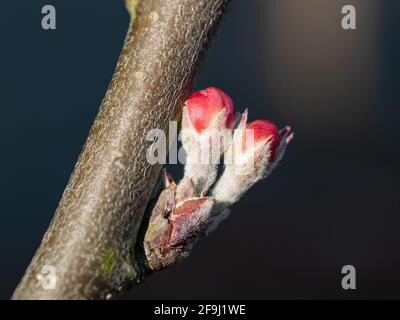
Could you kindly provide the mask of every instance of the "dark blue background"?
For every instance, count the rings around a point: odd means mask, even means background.
[[[239,111],[249,107],[251,119],[267,118],[281,125],[291,124],[297,134],[281,165],[267,180],[260,183],[234,208],[231,217],[213,234],[199,242],[189,259],[177,266],[154,275],[141,285],[133,288],[125,298],[400,298],[400,271],[399,135],[400,3],[396,0],[327,0],[250,0],[234,1],[200,74],[197,88],[213,85],[226,90],[233,98]],[[0,2],[0,84],[1,88],[0,169],[0,298],[10,297],[40,241],[54,212],[109,83],[124,39],[129,18],[121,1],[92,0],[46,1],[21,0]],[[357,7],[357,31],[345,31],[340,28],[341,7],[349,2]],[[357,271],[357,290],[349,292],[340,289],[341,266],[353,264]],[[41,30],[41,7],[50,3],[57,8],[57,31]],[[175,167],[171,169],[176,175],[182,168]]]

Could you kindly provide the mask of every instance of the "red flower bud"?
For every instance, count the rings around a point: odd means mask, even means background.
[[[247,129],[253,130],[254,138],[254,144],[256,145],[259,143],[264,141],[269,143],[269,149],[270,153],[269,162],[271,162],[275,159],[276,150],[280,143],[280,136],[279,131],[275,124],[270,121],[266,120],[256,120],[247,125]],[[244,133],[242,143],[242,150],[246,152],[247,146],[246,132]]]
[[[200,133],[203,129],[207,129],[210,125],[215,117],[223,110],[226,110],[226,119],[225,124],[226,128],[230,128],[232,123],[233,113],[233,102],[229,96],[221,90],[210,86],[209,88],[195,92],[190,96],[186,102],[187,109],[190,120],[195,130]]]

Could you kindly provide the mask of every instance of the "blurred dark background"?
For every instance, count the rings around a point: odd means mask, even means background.
[[[146,282],[132,289],[122,298],[250,298],[259,299],[282,298],[400,298],[400,202],[399,198],[400,154],[398,123],[400,114],[400,87],[398,81],[400,70],[400,2],[396,0],[278,0],[234,1],[200,74],[197,89],[212,85],[225,89],[233,98],[239,111],[249,107],[251,119],[267,118],[281,125],[291,124],[297,134],[281,165],[268,179],[260,183],[234,208],[231,216],[216,232],[199,242],[189,259],[177,266],[151,276]],[[33,255],[51,219],[104,95],[118,57],[128,24],[128,16],[121,1],[99,0],[54,0],[42,1],[22,0],[0,2],[0,83],[1,87],[0,166],[0,298],[9,298]],[[341,7],[350,3],[357,8],[357,31],[344,31],[341,27]],[[57,31],[41,30],[41,7],[50,3],[57,8]],[[341,287],[341,267],[349,263],[357,269],[357,290],[344,291]],[[181,167],[172,169],[177,174]]]

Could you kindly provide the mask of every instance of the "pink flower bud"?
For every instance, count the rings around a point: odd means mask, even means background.
[[[293,138],[293,134],[289,125],[279,131],[276,126],[272,122],[265,120],[257,120],[247,125],[248,112],[246,110],[243,114],[237,127],[234,132],[233,140],[232,144],[223,158],[229,160],[229,164],[225,162],[225,169],[222,175],[217,182],[212,191],[212,195],[219,207],[226,207],[234,203],[250,188],[256,183],[267,176],[276,166],[283,156],[287,146]]]
[[[209,88],[199,91],[194,92],[188,99],[186,102],[188,116],[192,125],[197,132],[201,133],[202,130],[207,129],[216,117],[224,110],[226,111],[226,115],[225,124],[226,128],[230,128],[232,124],[233,112],[233,103],[230,97],[223,91],[214,87],[209,87]]]
[[[275,124],[270,121],[266,120],[257,120],[252,122],[247,126],[247,130],[252,130],[254,137],[254,144],[257,145],[258,143],[267,142],[269,143],[269,148],[270,155],[268,161],[270,164],[275,158],[276,150],[280,143],[280,135],[278,129]],[[248,145],[247,147],[246,130],[243,135],[242,146],[242,150],[246,152]]]

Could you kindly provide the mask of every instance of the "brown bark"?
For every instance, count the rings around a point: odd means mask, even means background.
[[[144,275],[135,253],[135,244],[146,206],[160,171],[160,166],[150,165],[146,160],[146,150],[150,143],[144,138],[150,129],[157,128],[167,131],[169,120],[176,120],[181,112],[181,106],[191,89],[199,60],[204,52],[229,0],[142,0],[136,7],[136,0],[128,0],[127,5],[134,20],[130,25],[122,52],[112,80],[97,117],[52,221],[33,259],[12,298],[17,299],[101,299],[113,296],[131,284],[140,281]],[[56,273],[56,289],[44,289],[42,272],[45,265],[54,266]]]

